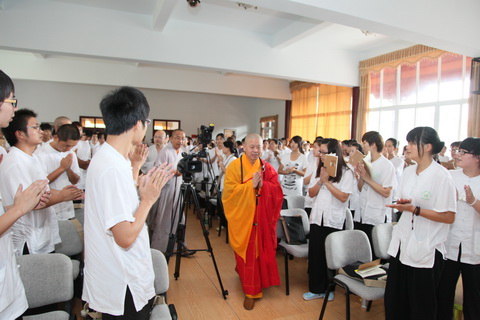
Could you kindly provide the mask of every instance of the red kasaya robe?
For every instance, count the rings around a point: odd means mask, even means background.
[[[222,195],[222,200],[226,217],[228,221],[229,242],[235,253],[236,263],[236,270],[239,275],[245,295],[257,298],[261,297],[262,288],[280,284],[278,269],[276,261],[276,249],[277,245],[276,226],[283,200],[283,192],[278,180],[278,174],[269,163],[257,160],[253,166],[246,157],[242,156],[234,161],[227,167],[224,188]],[[259,189],[253,189],[252,178],[255,172],[262,172],[263,186]]]

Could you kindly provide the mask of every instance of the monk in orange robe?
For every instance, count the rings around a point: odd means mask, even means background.
[[[235,253],[236,263],[236,270],[239,274],[243,289],[246,295],[244,306],[248,311],[254,308],[255,299],[262,298],[262,288],[280,284],[278,269],[276,261],[276,255],[277,239],[275,231],[283,200],[283,192],[278,180],[278,175],[274,168],[268,163],[263,161],[259,158],[262,150],[262,138],[256,134],[248,134],[245,140],[244,154],[229,165],[226,170],[225,183],[222,198],[225,214],[228,221],[229,242]]]

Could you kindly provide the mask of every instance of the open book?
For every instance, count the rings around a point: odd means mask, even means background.
[[[338,158],[336,155],[332,154],[327,154],[326,156],[325,154],[325,159],[323,165],[326,169],[327,173],[332,177],[336,177],[337,171],[338,162]]]
[[[379,259],[360,265],[357,270],[354,271],[363,278],[367,278],[369,277],[381,275],[385,275],[387,272],[383,269],[381,264],[380,263],[380,259]]]

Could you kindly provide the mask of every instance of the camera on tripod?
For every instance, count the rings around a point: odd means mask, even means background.
[[[214,124],[209,124],[209,127],[202,125],[199,127],[198,143],[202,145],[202,149],[196,153],[188,154],[185,152],[182,153],[182,159],[178,163],[177,169],[182,173],[183,179],[187,182],[191,181],[194,173],[202,172],[202,162],[197,159],[203,158],[207,158],[207,145],[211,142],[212,138],[212,133],[214,128]]]

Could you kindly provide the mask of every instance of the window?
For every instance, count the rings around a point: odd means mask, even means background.
[[[152,140],[153,142],[153,136],[156,130],[164,130],[168,136],[172,136],[171,135],[173,131],[182,128],[180,127],[181,121],[179,120],[170,120],[158,119],[154,119],[153,121],[153,125]]]
[[[278,115],[274,115],[276,116],[262,117],[260,120],[261,137],[265,140],[266,139],[277,138],[278,136]]]
[[[102,129],[101,131],[105,129],[105,125],[102,117],[88,116],[80,116],[80,122],[83,128],[88,129]]]
[[[367,120],[367,131],[374,130],[380,132],[385,140],[391,137],[398,138],[402,145],[406,143],[405,138],[407,133],[416,126],[431,126],[437,130],[441,139],[447,144],[467,137],[468,102],[470,79],[471,58],[451,53],[447,53],[436,59],[425,58],[413,64],[404,63],[395,68],[385,68],[378,72],[370,72],[370,86],[369,109]]]

